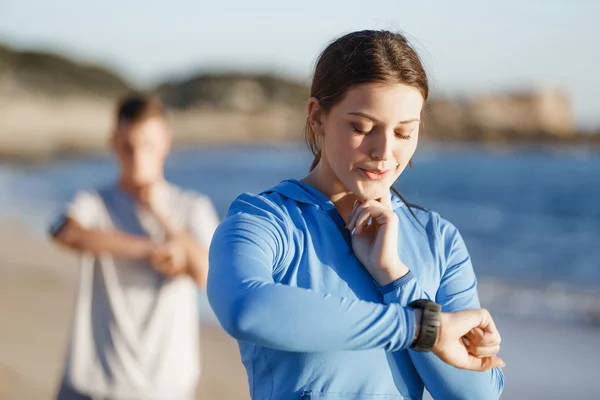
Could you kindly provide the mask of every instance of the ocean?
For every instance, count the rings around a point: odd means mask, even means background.
[[[414,167],[405,171],[396,184],[408,201],[438,212],[459,228],[471,254],[478,279],[482,304],[494,311],[516,315],[600,324],[600,155],[598,151],[525,147],[494,150],[479,146],[457,146],[427,145],[420,148],[414,158]],[[166,168],[167,177],[176,184],[203,192],[212,198],[222,217],[236,196],[245,191],[259,192],[287,178],[301,178],[308,170],[312,156],[303,145],[268,145],[176,149],[169,157]],[[93,158],[61,160],[35,166],[0,164],[0,215],[26,221],[40,236],[55,215],[77,190],[105,184],[114,180],[117,168],[113,158],[106,156]]]

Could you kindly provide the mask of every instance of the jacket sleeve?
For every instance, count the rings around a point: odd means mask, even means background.
[[[394,304],[387,305],[340,297],[273,282],[272,270],[290,257],[292,243],[285,220],[272,213],[256,209],[254,213],[244,212],[230,213],[217,228],[210,247],[209,256],[210,264],[207,291],[209,302],[223,328],[236,339],[267,347],[289,351],[306,352],[373,349],[378,348],[393,351],[408,348],[414,339],[415,331],[414,312],[409,308]]]
[[[442,311],[447,312],[480,308],[476,278],[467,248],[458,230],[451,224],[442,220],[439,225],[442,249],[445,261],[445,268],[438,291],[434,296],[422,290],[415,276],[410,272],[400,279],[385,286],[379,288],[386,304],[397,304],[405,306],[414,300],[421,299],[433,300],[442,306]],[[482,372],[469,371],[458,369],[445,363],[432,353],[425,353],[408,350],[412,361],[430,394],[436,399],[461,400],[471,399],[476,400],[490,400],[500,398],[504,385],[504,376],[502,370],[498,368]]]

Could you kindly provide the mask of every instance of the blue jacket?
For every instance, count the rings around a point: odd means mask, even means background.
[[[408,349],[415,335],[414,313],[406,305],[414,299],[428,298],[440,303],[445,311],[479,308],[476,279],[466,247],[457,229],[435,213],[412,208],[419,221],[399,199],[393,198],[394,208],[400,219],[399,254],[412,271],[403,278],[379,288],[353,254],[344,221],[330,201],[318,190],[296,180],[288,180],[259,195],[242,194],[234,201],[211,241],[208,286],[208,299],[219,321],[227,332],[237,339],[247,373],[252,398],[257,400],[310,399],[375,399],[379,400],[422,399],[424,385],[435,399],[498,399],[502,390],[504,378],[501,370],[495,369],[483,373],[460,370],[446,364],[431,353],[419,353]]]

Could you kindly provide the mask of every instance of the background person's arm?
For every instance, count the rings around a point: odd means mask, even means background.
[[[177,229],[165,215],[159,212],[148,203],[147,206],[163,227],[169,242],[175,242],[183,248],[185,252],[185,273],[189,274],[200,287],[206,287],[208,275],[209,262],[208,257],[208,249],[213,234],[219,223],[218,216],[211,201],[204,197],[198,197],[191,208],[185,228]]]
[[[103,231],[95,229],[88,229],[84,227],[76,220],[68,216],[62,225],[51,233],[52,238],[60,244],[76,251],[87,252],[97,255],[104,254],[109,254],[117,258],[143,260],[149,257],[155,244],[146,237],[132,235],[118,231]]]
[[[75,251],[86,252],[96,255],[109,254],[118,258],[139,260],[145,259],[150,255],[153,245],[149,238],[142,236],[134,236],[118,230],[107,231],[101,227],[101,222],[104,213],[102,200],[96,191],[79,191],[58,216],[49,229],[51,239],[60,244]]]

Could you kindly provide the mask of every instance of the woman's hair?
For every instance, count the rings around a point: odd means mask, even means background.
[[[350,33],[338,38],[328,45],[319,57],[315,69],[311,87],[311,96],[317,99],[321,108],[327,113],[331,108],[342,100],[349,89],[357,84],[376,83],[403,84],[416,88],[422,95],[425,102],[428,98],[429,90],[427,75],[419,57],[404,35],[383,30],[365,30]],[[314,159],[310,168],[311,172],[318,164],[321,157],[321,147],[320,138],[314,133],[307,119],[305,130],[305,137],[308,147],[314,155]],[[398,191],[392,188],[404,203],[410,206],[404,199]]]

